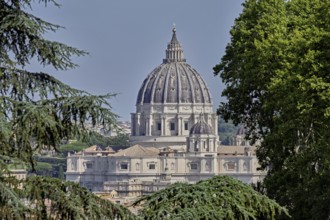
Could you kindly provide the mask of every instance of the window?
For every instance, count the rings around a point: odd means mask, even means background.
[[[128,163],[124,162],[126,163],[120,163],[120,170],[128,170]]]
[[[170,129],[171,131],[175,130],[175,124],[176,123],[172,122],[170,124]]]
[[[248,171],[248,166],[246,162],[244,162],[243,165],[243,171]]]
[[[149,163],[148,166],[149,169],[152,170],[156,169],[156,164],[154,163]]]
[[[198,168],[198,164],[196,163],[191,163],[190,165],[190,169],[193,170],[197,170]]]
[[[138,163],[136,163],[136,171],[140,170],[140,164]]]
[[[194,151],[197,152],[198,152],[199,148],[198,143],[196,140],[194,143]]]
[[[93,163],[86,163],[86,168],[89,169],[93,169]]]
[[[226,165],[226,170],[229,171],[235,171],[236,167],[236,163],[234,162],[228,162],[224,165]]]
[[[157,130],[159,130],[160,132],[161,128],[161,123],[157,123]]]
[[[209,163],[206,163],[205,166],[205,171],[210,171],[210,168]]]
[[[188,122],[185,122],[184,125],[184,130],[188,130]]]
[[[175,170],[175,165],[173,161],[171,164],[171,170]]]
[[[71,160],[71,168],[72,170],[76,170],[76,161]]]

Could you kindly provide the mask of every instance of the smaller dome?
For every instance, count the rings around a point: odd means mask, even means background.
[[[212,134],[212,130],[211,126],[206,123],[207,122],[201,121],[199,122],[198,122],[191,127],[190,131],[190,135],[193,134]]]

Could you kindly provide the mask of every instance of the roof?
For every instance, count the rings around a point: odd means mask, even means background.
[[[183,50],[176,36],[176,31],[174,28],[171,42],[168,45],[166,52],[166,59],[164,59],[162,64],[155,68],[147,77],[144,81],[139,91],[136,104],[153,103],[203,103],[211,104],[211,98],[210,93],[206,84],[198,72],[185,62],[186,61],[183,57]]]
[[[78,153],[78,154],[82,154],[82,153],[90,155],[99,154],[97,153],[108,154],[112,154],[116,152],[112,149],[112,148],[108,146],[109,147],[104,147],[96,145],[92,145],[94,146],[91,146]]]
[[[217,150],[218,154],[223,155],[245,155],[245,152],[252,152],[252,154],[255,154],[256,148],[257,147],[251,146],[225,146],[221,145],[223,146],[219,146]]]
[[[97,150],[98,146],[96,145],[94,145],[89,147],[83,150],[86,152],[92,152]]]
[[[191,127],[190,132],[190,134],[212,134],[212,129],[210,125],[209,125],[204,121],[200,121],[196,123]]]
[[[134,145],[126,149],[120,151],[112,155],[113,156],[119,156],[136,157],[142,157],[153,156],[157,156],[159,153],[159,149],[152,147],[143,147],[140,145]]]

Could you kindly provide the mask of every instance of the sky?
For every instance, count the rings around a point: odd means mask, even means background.
[[[181,44],[188,64],[198,71],[209,87],[215,111],[221,101],[226,101],[220,95],[224,87],[219,76],[214,76],[212,68],[220,62],[221,58],[224,54],[226,45],[230,42],[230,30],[242,10],[242,0],[168,0],[164,1],[154,0],[97,0],[93,1],[71,0],[60,0],[61,8],[55,7],[51,4],[46,7],[40,4],[35,4],[31,12],[45,20],[66,27],[56,32],[45,35],[48,39],[61,42],[89,52],[89,55],[72,59],[80,67],[66,71],[57,71],[32,64],[35,70],[46,71],[63,82],[75,88],[84,90],[95,95],[100,95],[108,93],[117,93],[117,96],[110,100],[113,112],[120,116],[119,121],[130,121],[130,113],[135,112],[135,105],[138,91],[147,75],[160,64],[165,57],[166,44],[171,40],[173,24],[175,24],[177,37]]]

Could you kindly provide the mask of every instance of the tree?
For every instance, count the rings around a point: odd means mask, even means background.
[[[53,168],[51,164],[44,162],[37,162],[35,168],[35,172],[37,175],[48,176],[52,176],[52,168]]]
[[[109,94],[101,96],[92,95],[84,91],[77,90],[63,83],[46,73],[29,71],[29,62],[33,59],[38,61],[41,66],[51,65],[55,70],[68,70],[77,66],[71,61],[71,56],[83,56],[86,52],[61,43],[45,39],[44,34],[48,32],[54,32],[62,27],[44,21],[25,10],[32,7],[30,0],[0,0],[0,152],[0,216],[4,219],[22,219],[29,218],[46,219],[58,217],[62,219],[97,218],[126,218],[129,213],[126,209],[114,205],[107,201],[100,200],[88,191],[70,183],[43,177],[29,177],[26,182],[18,183],[13,178],[7,177],[10,175],[9,164],[15,159],[31,164],[33,169],[35,163],[33,157],[35,153],[45,148],[57,150],[62,141],[79,136],[88,137],[88,133],[84,126],[86,121],[94,124],[100,124],[109,129],[115,127],[117,117],[111,110],[111,106],[108,101],[114,94]],[[54,0],[42,0],[38,2],[47,5],[53,3],[56,7],[58,4]],[[48,208],[45,203],[50,200]]]
[[[65,157],[67,156],[69,152],[72,153],[78,152],[83,150],[89,147],[90,145],[86,143],[82,143],[81,141],[77,141],[77,142],[70,143],[60,146],[59,151],[60,152],[60,156]]]
[[[289,1],[281,0],[247,0],[244,4],[243,12],[236,20],[231,32],[232,38],[220,63],[214,68],[215,74],[220,74],[226,87],[222,94],[229,99],[227,103],[222,103],[218,111],[225,119],[232,119],[236,124],[241,123],[245,124],[248,138],[253,141],[260,138],[262,142],[257,151],[258,158],[263,168],[268,168],[269,172],[264,182],[268,195],[275,199],[282,205],[286,205],[294,219],[326,219],[330,217],[330,177],[329,131],[330,122],[329,118],[330,90],[329,65],[330,47],[330,2],[318,0],[293,0]]]
[[[217,176],[194,184],[182,183],[176,183],[158,192],[143,197],[137,200],[133,205],[143,205],[139,213],[145,219],[275,219],[281,215],[288,216],[287,211],[272,200],[265,196],[260,194],[247,185],[229,176]]]
[[[220,140],[222,145],[233,145],[237,132],[238,128],[230,121],[229,122],[225,122],[221,117],[219,117],[218,122],[218,132]]]
[[[61,180],[38,176],[32,176],[26,181],[20,184],[25,190],[18,190],[17,193],[20,197],[25,198],[29,206],[28,208],[22,204],[16,205],[15,209],[7,209],[1,210],[1,217],[4,219],[137,219],[128,209],[112,203],[101,198],[75,183],[62,181]],[[10,202],[7,207],[13,204]]]
[[[60,179],[65,179],[63,166],[61,165],[59,166],[58,177]]]
[[[91,135],[91,137],[89,141],[89,145],[100,145],[104,147],[112,145],[121,146],[129,146],[129,135],[125,133],[119,133],[115,136],[110,137],[104,136],[95,132]]]

